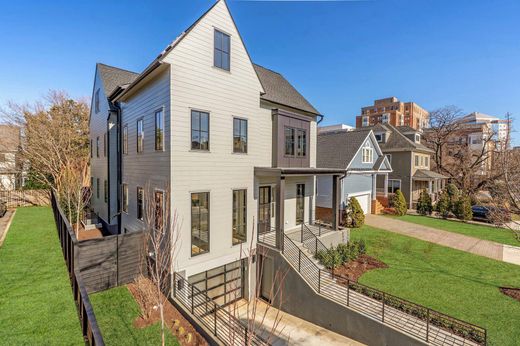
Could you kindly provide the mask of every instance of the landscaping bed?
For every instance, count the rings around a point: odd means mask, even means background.
[[[520,290],[519,288],[501,287],[500,286],[500,291],[504,294],[520,302]]]
[[[375,258],[365,254],[363,254],[356,259],[340,266],[334,270],[334,276],[347,279],[353,281],[357,281],[362,275],[370,270],[382,268],[388,268],[388,266],[384,263]]]

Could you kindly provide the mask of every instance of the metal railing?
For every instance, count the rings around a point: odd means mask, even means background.
[[[75,267],[75,249],[78,242],[70,224],[61,208],[53,190],[51,193],[51,203],[60,243],[71,283],[74,298],[78,311],[78,315],[82,330],[83,335],[85,342],[92,346],[101,346],[105,344],[99,327],[97,323],[93,308],[90,302],[85,286],[82,281],[81,276]]]
[[[284,234],[284,244],[282,253],[289,262],[303,277],[308,284],[316,291],[331,300],[360,312],[382,323],[387,324],[408,334],[432,344],[439,345],[486,345],[487,339],[486,329],[458,319],[365,285],[352,281],[347,278],[340,277],[326,270],[320,269],[288,236]]]
[[[255,333],[250,331],[247,325],[243,325],[240,320],[223,307],[216,303],[202,291],[198,289],[177,273],[173,273],[173,298],[180,302],[190,313],[216,337],[226,345],[268,345],[268,343]]]
[[[301,230],[300,241],[304,246],[306,248],[314,255],[320,251],[325,251],[329,249],[319,240],[317,235],[313,233],[305,223],[301,223]]]
[[[276,247],[276,241],[277,233],[275,228],[273,227],[269,227],[268,230],[265,230],[265,227],[260,227],[260,224],[258,224],[257,241],[258,242],[267,245],[271,247]]]

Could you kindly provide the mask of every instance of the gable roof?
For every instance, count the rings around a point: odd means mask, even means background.
[[[132,83],[140,74],[133,72],[112,66],[107,65],[102,63],[97,63],[96,66],[103,84],[105,94],[107,97],[119,86]]]
[[[260,96],[264,100],[283,105],[315,114],[320,114],[281,74],[256,64],[253,64],[256,72],[264,89],[264,93]]]
[[[430,153],[434,151],[420,143],[417,143],[411,140],[407,137],[397,128],[392,125],[388,124],[377,124],[370,127],[363,127],[367,129],[371,129],[375,132],[391,132],[384,143],[379,143],[380,148],[385,152],[395,151],[421,151]]]
[[[372,131],[369,129],[359,129],[352,131],[340,131],[323,133],[318,135],[317,144],[317,168],[333,168],[346,169]]]

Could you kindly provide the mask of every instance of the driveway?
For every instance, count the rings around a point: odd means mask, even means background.
[[[373,227],[408,236],[467,252],[497,260],[520,265],[520,248],[516,248],[493,242],[464,235],[441,230],[434,228],[407,222],[394,218],[383,216],[370,214],[366,215],[365,224]]]

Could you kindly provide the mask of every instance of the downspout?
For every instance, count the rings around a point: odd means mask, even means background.
[[[117,126],[117,140],[118,144],[117,157],[117,194],[116,192],[117,200],[117,213],[118,221],[117,219],[118,229],[118,234],[121,234],[121,224],[122,220],[121,205],[121,197],[122,175],[122,152],[123,148],[122,133],[121,114],[121,110],[119,102],[115,102],[114,106],[115,106],[117,113],[116,119],[117,123],[116,128]]]

